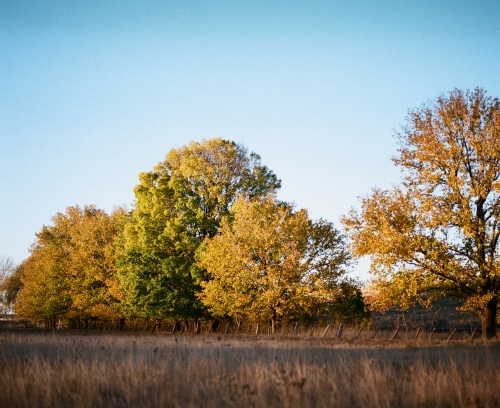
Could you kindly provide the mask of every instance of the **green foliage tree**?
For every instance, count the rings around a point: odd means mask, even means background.
[[[316,321],[321,320],[325,320],[332,323],[339,322],[354,326],[365,326],[369,323],[370,313],[363,294],[360,289],[361,283],[355,280],[344,277],[338,283],[335,287],[329,288],[328,292],[322,294],[322,301],[314,304],[312,310],[308,313]]]
[[[498,244],[500,235],[500,105],[499,99],[486,96],[483,89],[466,92],[455,90],[433,103],[410,111],[407,125],[398,135],[400,145],[399,154],[393,161],[405,171],[402,185],[391,190],[374,189],[372,196],[362,199],[360,211],[352,211],[343,221],[351,239],[353,252],[358,256],[370,255],[372,263],[372,271],[376,274],[379,297],[378,302],[382,307],[389,307],[391,303],[399,303],[406,307],[416,301],[428,301],[433,298],[449,296],[462,299],[467,309],[479,311],[484,339],[496,335],[496,314],[500,290],[500,269]]]
[[[120,227],[120,221],[125,215],[122,210],[118,210],[111,215],[92,206],[82,208],[78,207],[68,207],[65,214],[58,213],[53,219],[53,225],[43,227],[31,249],[31,253],[20,269],[22,287],[15,306],[16,313],[35,319],[53,321],[58,318],[82,319],[86,321],[99,318],[111,318],[118,317],[119,313],[117,306],[121,299],[118,281],[115,276],[114,243]]]
[[[345,273],[350,257],[345,247],[342,235],[329,223],[323,220],[312,223],[305,210],[295,211],[292,205],[276,201],[274,195],[252,200],[242,196],[233,204],[231,217],[224,220],[219,234],[206,241],[199,257],[198,265],[208,271],[211,279],[201,283],[202,289],[198,296],[215,316],[231,316],[238,322],[245,317],[257,321],[270,321],[273,333],[276,324],[286,320],[297,319],[334,305],[336,295],[342,292],[340,282]]]
[[[136,202],[117,244],[118,250],[117,259],[121,283],[127,298],[123,308],[128,314],[150,318],[198,318],[204,315],[204,308],[195,294],[200,288],[200,282],[208,277],[196,264],[196,252],[205,238],[215,236],[223,218],[229,215],[229,210],[237,195],[244,194],[249,197],[258,197],[280,187],[280,182],[271,170],[261,164],[259,156],[254,153],[248,154],[247,150],[234,142],[218,139],[211,139],[199,143],[193,142],[179,149],[170,150],[164,161],[160,163],[150,172],[139,174],[140,183],[135,189]]]

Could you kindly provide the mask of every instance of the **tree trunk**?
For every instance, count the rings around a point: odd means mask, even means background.
[[[210,332],[216,333],[215,332],[219,329],[220,323],[221,322],[217,319],[215,319],[210,321]]]
[[[160,320],[161,319],[156,319],[154,323],[153,327],[151,331],[151,333],[154,333],[155,329],[158,327]]]
[[[171,334],[172,333],[173,334],[177,331],[179,323],[176,319],[174,322],[174,324],[172,330]]]
[[[486,305],[483,309],[480,314],[482,327],[482,338],[485,339],[494,338],[496,335],[496,316],[497,302],[498,302],[497,298],[492,298]]]

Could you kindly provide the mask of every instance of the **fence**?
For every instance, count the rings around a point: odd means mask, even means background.
[[[0,319],[0,329],[41,329],[64,330],[82,330],[95,332],[114,331],[137,332],[146,332],[160,334],[213,334],[231,336],[249,336],[282,338],[319,339],[360,342],[373,341],[432,341],[473,340],[481,337],[481,329],[476,325],[469,328],[458,327],[440,328],[424,326],[425,327],[410,328],[399,326],[393,329],[385,327],[352,327],[341,324],[331,324],[325,325],[296,323],[274,326],[274,334],[270,324],[266,324],[254,322],[242,323],[238,326],[234,321],[183,321],[132,319],[126,321],[120,320],[115,320],[76,324],[76,322],[56,321],[55,323],[49,322],[36,322],[10,317]]]

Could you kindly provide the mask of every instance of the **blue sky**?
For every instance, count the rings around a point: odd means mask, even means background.
[[[164,1],[23,1],[5,0],[0,3],[0,255],[12,256],[17,263],[25,258],[38,230],[69,205],[94,204],[109,211],[116,205],[133,206],[133,191],[139,172],[150,170],[169,150],[195,140],[219,137],[233,140],[260,154],[263,161],[283,180],[280,197],[308,209],[313,218],[327,218],[340,227],[339,218],[375,186],[388,187],[399,180],[399,173],[390,160],[397,148],[393,134],[405,122],[406,111],[455,88],[484,87],[491,96],[500,96],[500,3],[496,1],[310,1]],[[355,272],[365,280],[367,263],[362,261]]]

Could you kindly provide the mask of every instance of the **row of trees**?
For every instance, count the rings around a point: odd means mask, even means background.
[[[172,150],[151,172],[139,174],[140,184],[135,188],[136,202],[130,213],[118,208],[111,215],[92,206],[70,208],[54,217],[52,225],[43,227],[31,249],[31,254],[15,271],[21,277],[14,308],[19,315],[56,324],[56,320],[80,321],[87,325],[97,320],[132,318],[190,320],[232,318],[239,326],[244,319],[270,323],[272,330],[281,323],[292,320],[324,320],[362,321],[367,315],[359,288],[345,277],[350,260],[342,235],[328,221],[310,221],[306,210],[296,210],[292,204],[280,202],[274,194],[281,184],[274,173],[261,164],[259,156],[232,142],[214,139]]]
[[[477,311],[481,318],[483,338],[496,336],[497,310],[500,297],[500,101],[478,88],[472,91],[456,90],[410,112],[406,124],[397,135],[400,147],[394,163],[403,170],[402,184],[389,190],[376,189],[342,220],[350,246],[348,253],[343,235],[325,220],[311,221],[305,210],[297,210],[290,204],[277,201],[274,193],[281,185],[272,171],[261,164],[258,156],[231,142],[215,139],[173,150],[152,172],[141,174],[134,209],[128,213],[120,209],[110,215],[91,207],[70,209],[54,218],[54,225],[41,229],[29,258],[15,271],[22,286],[15,304],[16,311],[32,317],[48,319],[57,316],[130,316],[184,318],[232,317],[239,323],[242,319],[267,320],[273,326],[287,320],[310,319],[364,319],[366,312],[359,288],[345,277],[352,257],[370,256],[373,279],[368,300],[372,308],[383,310],[396,306],[405,309],[418,302],[428,306],[437,297],[453,297],[463,301],[463,310]]]

